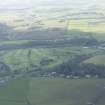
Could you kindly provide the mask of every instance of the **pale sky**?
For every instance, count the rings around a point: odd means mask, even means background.
[[[44,3],[46,1],[47,2],[51,2],[52,4],[57,3],[58,4],[62,2],[69,2],[71,5],[73,2],[74,5],[77,4],[84,2],[85,3],[86,1],[86,5],[88,3],[89,4],[93,3],[94,4],[99,4],[104,6],[105,4],[105,0],[0,0],[0,8],[18,8],[27,7],[31,7],[37,5],[41,3]]]

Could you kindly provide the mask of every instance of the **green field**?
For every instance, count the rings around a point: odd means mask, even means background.
[[[28,68],[32,69],[33,68],[29,66],[32,65],[34,69],[35,68],[39,67],[46,68],[51,68],[57,65],[62,64],[62,62],[65,62],[69,60],[74,58],[77,55],[83,55],[92,54],[99,51],[98,49],[85,48],[81,47],[66,47],[64,48],[50,48],[42,49],[44,48],[38,49],[20,49],[9,51],[2,51],[0,52],[1,56],[1,61],[2,61],[12,69],[10,70],[26,70],[26,68]],[[49,61],[49,62],[45,64],[41,64],[40,62],[44,62],[45,61]],[[30,56],[29,54],[30,52]]]
[[[57,78],[31,78],[27,79],[21,79],[13,80],[9,82],[8,83],[6,87],[0,87],[0,105],[28,105],[26,99],[27,96],[29,102],[33,105],[84,105],[93,100],[94,96],[96,96],[101,87],[105,86],[104,85],[104,79],[79,79],[77,80],[73,79],[73,80]],[[105,99],[105,95],[103,92],[103,97],[98,101],[97,105],[103,105],[105,104],[104,97]]]
[[[93,23],[93,24],[88,22],[88,20],[71,20],[69,23],[68,29],[71,33],[72,31],[72,30],[84,32],[88,32],[91,33],[92,37],[93,37],[97,40],[100,41],[104,41],[105,39],[105,30],[104,26],[105,28],[105,23],[95,23],[97,24]]]
[[[84,60],[84,63],[89,63],[97,65],[105,65],[105,55],[98,55],[93,57],[89,59],[88,58],[85,62]]]
[[[25,96],[27,95],[29,88],[29,80],[27,79],[16,79],[18,80],[13,80],[9,82],[3,86],[0,87],[0,105],[25,105]]]
[[[26,44],[31,41],[27,40],[11,40],[9,41],[0,41],[0,45],[4,45],[13,44],[19,45]]]
[[[101,32],[105,32],[104,27],[105,27],[105,23],[100,23],[92,24],[92,21],[89,25],[88,20],[72,20],[71,19],[69,28],[71,29],[75,29],[80,30],[86,32],[96,32],[100,33]]]
[[[26,0],[26,5],[22,6],[21,3],[14,5],[16,0],[11,0],[11,2],[15,2],[11,5],[11,10],[8,6],[12,3],[9,4],[1,3],[3,7],[7,6],[7,9],[3,9],[0,6],[0,105],[105,105],[105,12],[104,3],[97,3],[100,1],[105,1],[103,0],[85,0],[87,4],[80,2],[73,2],[73,0],[35,0],[42,3],[38,3],[38,8],[34,0],[32,5]],[[20,4],[19,9],[16,7]],[[5,2],[9,0],[4,0]],[[33,0],[28,0],[31,2]],[[76,0],[81,1],[83,0]]]

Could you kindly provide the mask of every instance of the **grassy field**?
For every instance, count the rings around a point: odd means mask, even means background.
[[[32,66],[33,64],[33,68],[34,67],[51,68],[62,63],[63,62],[67,61],[74,58],[77,55],[91,54],[96,52],[99,50],[95,49],[88,48],[78,47],[67,47],[63,48],[50,48],[42,49],[44,48],[38,49],[20,49],[4,52],[6,53],[1,52],[1,61],[2,61],[6,64],[12,69],[10,70],[25,70],[27,67],[31,69],[30,64],[30,62]],[[41,61],[51,61],[46,64],[44,64],[44,65],[39,62],[43,62]],[[29,55],[30,52],[30,57]]]
[[[69,26],[70,29],[80,30],[86,32],[93,32],[98,33],[105,32],[104,28],[105,30],[104,26],[105,28],[105,23],[98,23],[94,24],[96,23],[92,24],[90,23],[89,25],[88,21],[84,20],[71,20]]]
[[[19,45],[26,44],[31,41],[27,40],[11,40],[9,41],[0,41],[0,45],[4,45],[13,44]]]
[[[93,57],[89,59],[88,58],[85,62],[84,60],[84,63],[89,63],[97,65],[105,65],[105,55],[98,55]]]
[[[6,23],[6,24],[14,30],[11,31],[15,30],[17,32],[22,32],[22,33],[26,31],[30,31],[30,29],[32,29],[31,31],[36,29],[36,27],[40,27],[39,32],[41,28],[43,32],[44,29],[48,29],[59,28],[64,29],[65,32],[66,30],[67,29],[72,32],[73,30],[83,32],[91,32],[92,36],[97,39],[97,40],[102,41],[104,40],[105,42],[105,34],[104,36],[105,30],[105,23],[100,22],[100,23],[98,22],[94,23],[90,22],[89,22],[88,18],[86,21],[86,19],[72,20],[68,20],[66,19],[62,20],[58,18],[56,19],[57,18],[47,19],[51,16],[50,15],[53,16],[55,15],[59,16],[61,14],[61,15],[64,13],[60,13],[58,11],[58,14],[54,13],[50,13],[49,12],[49,16],[45,11],[44,14],[39,14],[41,15],[41,19],[40,17],[32,17],[31,15],[29,20],[25,15],[19,14],[13,14],[15,13],[11,14],[2,14],[0,18],[0,22],[2,22],[2,21]],[[56,32],[59,33],[59,32],[60,31]],[[92,21],[94,22],[94,20]],[[31,21],[32,20],[34,21]]]
[[[0,105],[28,105],[25,99],[27,96],[29,100],[32,105],[69,105],[84,105],[93,100],[94,96],[96,96],[97,92],[104,86],[104,79],[80,79],[76,80],[74,79],[72,80],[60,78],[30,78],[26,79],[23,79],[13,80],[9,82],[8,83],[6,87],[0,87]],[[103,98],[99,99],[98,105],[103,105],[105,104],[104,97],[105,99],[105,95],[104,93]]]
[[[16,80],[12,80],[11,82],[7,83],[3,86],[0,87],[0,105],[25,105],[25,97],[27,94],[29,90],[29,80],[27,79],[18,79]]]
[[[97,24],[93,23],[95,24],[89,23],[87,22],[89,21],[83,20],[71,20],[69,23],[68,30],[72,31],[73,30],[77,30],[83,32],[91,32],[91,35],[96,39],[100,41],[101,41],[105,40],[105,33],[104,35],[105,31],[105,23],[95,23]]]

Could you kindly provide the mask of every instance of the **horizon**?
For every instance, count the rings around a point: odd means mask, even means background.
[[[2,3],[2,0],[0,0],[1,4],[0,2],[0,9],[15,9],[28,8],[40,6],[46,5],[44,6],[48,5],[46,6],[50,5],[49,6],[53,5],[51,6],[56,5],[72,5],[70,6],[74,5],[75,7],[79,7],[78,6],[82,8],[81,6],[82,6],[85,5],[83,6],[94,5],[98,5],[103,8],[104,8],[105,0],[79,0],[75,1],[71,0],[61,0],[63,1],[59,0],[56,0],[56,3],[55,0],[37,0],[39,1],[33,0],[27,0],[23,1],[19,0],[4,0]]]

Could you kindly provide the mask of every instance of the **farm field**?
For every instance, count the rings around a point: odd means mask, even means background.
[[[104,33],[105,31],[104,29],[105,25],[104,23],[96,23],[98,22],[94,23],[96,22],[91,23],[93,22],[88,22],[88,20],[71,20],[68,28],[72,30],[80,30],[86,32],[100,33]]]
[[[49,78],[45,77],[43,78],[28,78],[20,79],[9,81],[6,85],[6,87],[0,87],[0,104],[7,105],[28,105],[30,102],[30,105],[36,105],[34,104],[43,105],[69,105],[82,105],[86,104],[86,105],[91,102],[94,102],[96,96],[97,97],[99,93],[103,89],[105,85],[104,82],[105,80],[103,79],[76,79],[78,80],[72,79],[74,80],[59,78]],[[100,96],[97,100],[97,104],[100,105],[104,105],[105,103],[104,99],[105,97],[105,93],[102,93],[101,99]]]
[[[3,0],[5,1],[0,3],[0,105],[105,105],[105,0],[36,0],[28,0],[24,1],[20,0]]]
[[[34,68],[52,68],[63,63],[64,62],[66,62],[71,59],[71,60],[76,57],[74,56],[81,55],[87,55],[96,53],[96,52],[100,54],[101,51],[98,49],[88,48],[84,48],[80,46],[81,47],[71,47],[55,48],[49,48],[43,49],[45,48],[36,49],[32,48],[22,49],[18,49],[10,51],[2,51],[0,52],[1,56],[1,61],[5,63],[5,64],[9,66],[9,67],[12,71],[17,70],[21,71],[22,69],[23,71],[26,70],[28,68],[32,69],[32,68],[36,69]],[[44,64],[40,62],[45,62],[43,61],[48,62]]]

